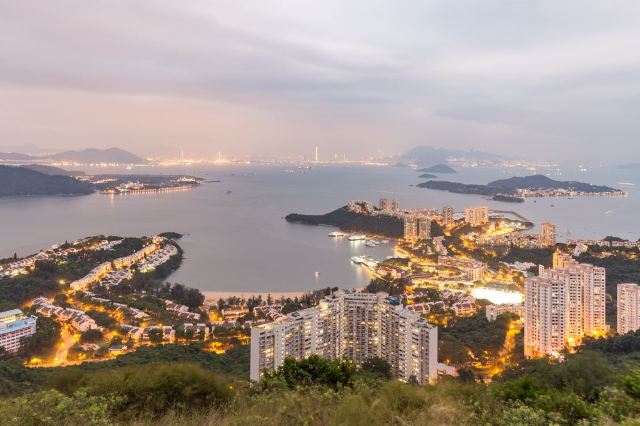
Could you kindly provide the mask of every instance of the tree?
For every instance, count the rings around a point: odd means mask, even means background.
[[[366,360],[362,365],[362,370],[371,373],[384,379],[391,379],[393,376],[391,370],[391,365],[384,359],[378,357],[374,357]]]
[[[163,332],[161,329],[157,328],[149,331],[149,339],[152,343],[157,344],[162,342],[163,340]]]
[[[80,340],[81,343],[96,343],[102,341],[103,337],[103,333],[100,330],[96,329],[92,329],[81,333]]]
[[[462,368],[458,370],[458,378],[461,382],[466,383],[474,383],[476,380],[475,375],[472,369],[468,368]]]
[[[45,357],[51,354],[55,350],[55,346],[60,337],[60,332],[61,328],[59,324],[50,318],[44,317],[37,318],[36,334],[23,338],[21,342],[22,344],[21,353],[28,357]]]
[[[58,306],[65,307],[69,306],[68,305],[67,302],[67,296],[63,293],[59,293],[54,296],[54,304]]]
[[[262,385],[267,388],[271,387],[271,382],[283,382],[291,389],[301,386],[320,385],[328,386],[337,389],[353,385],[353,380],[355,372],[355,366],[351,363],[347,361],[334,361],[322,358],[316,355],[313,355],[305,359],[298,361],[291,359],[286,359],[281,367],[275,372],[265,374]]]
[[[106,328],[110,328],[115,327],[116,323],[115,319],[113,319],[110,315],[105,312],[94,310],[89,310],[86,314],[95,321],[98,326]]]

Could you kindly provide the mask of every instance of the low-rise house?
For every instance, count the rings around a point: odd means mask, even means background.
[[[470,316],[476,313],[477,307],[475,303],[465,302],[460,302],[452,305],[452,309],[453,309],[456,316]]]

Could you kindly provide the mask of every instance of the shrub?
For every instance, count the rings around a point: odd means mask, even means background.
[[[159,416],[171,410],[181,411],[202,409],[214,406],[220,407],[232,399],[233,393],[228,382],[217,375],[203,368],[193,364],[151,364],[149,365],[124,367],[110,372],[106,371],[85,376],[82,384],[88,388],[90,393],[101,396],[116,395],[123,397],[118,408],[122,416],[127,417],[143,413],[147,413],[152,416]]]

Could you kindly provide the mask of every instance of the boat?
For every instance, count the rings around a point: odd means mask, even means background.
[[[378,244],[373,241],[368,241],[364,244],[368,247],[376,247]]]
[[[344,233],[337,231],[333,231],[335,232],[331,232],[327,235],[330,237],[336,238],[339,237],[344,237],[345,235]]]
[[[389,242],[389,240],[383,240],[379,242],[382,244],[388,244]]]
[[[356,264],[361,264],[365,262],[365,260],[361,257],[359,256],[355,256],[351,258],[351,261]]]
[[[366,240],[366,235],[362,235],[358,234],[357,235],[353,235],[348,238],[350,242],[351,241],[361,241]]]

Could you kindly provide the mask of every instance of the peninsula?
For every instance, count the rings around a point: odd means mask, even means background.
[[[204,180],[197,177],[185,175],[86,175],[81,172],[68,172],[60,168],[40,165],[14,166],[0,165],[0,196],[32,196],[87,195],[98,191],[109,194],[176,191],[190,189],[201,184]]]
[[[286,216],[285,219],[291,223],[298,223],[310,225],[327,225],[337,227],[346,232],[360,232],[384,236],[390,238],[402,238],[404,231],[404,225],[403,221],[400,217],[385,215],[363,214],[355,212],[347,206],[342,207],[324,215],[309,215],[293,213]]]
[[[538,197],[547,197],[551,196],[560,197],[591,196],[627,196],[626,192],[610,187],[574,181],[557,181],[543,175],[534,175],[523,177],[514,177],[490,182],[486,185],[476,184],[468,184],[446,181],[428,181],[417,185],[418,187],[464,194],[473,194],[493,197],[497,201],[503,201],[518,202],[517,198]]]

